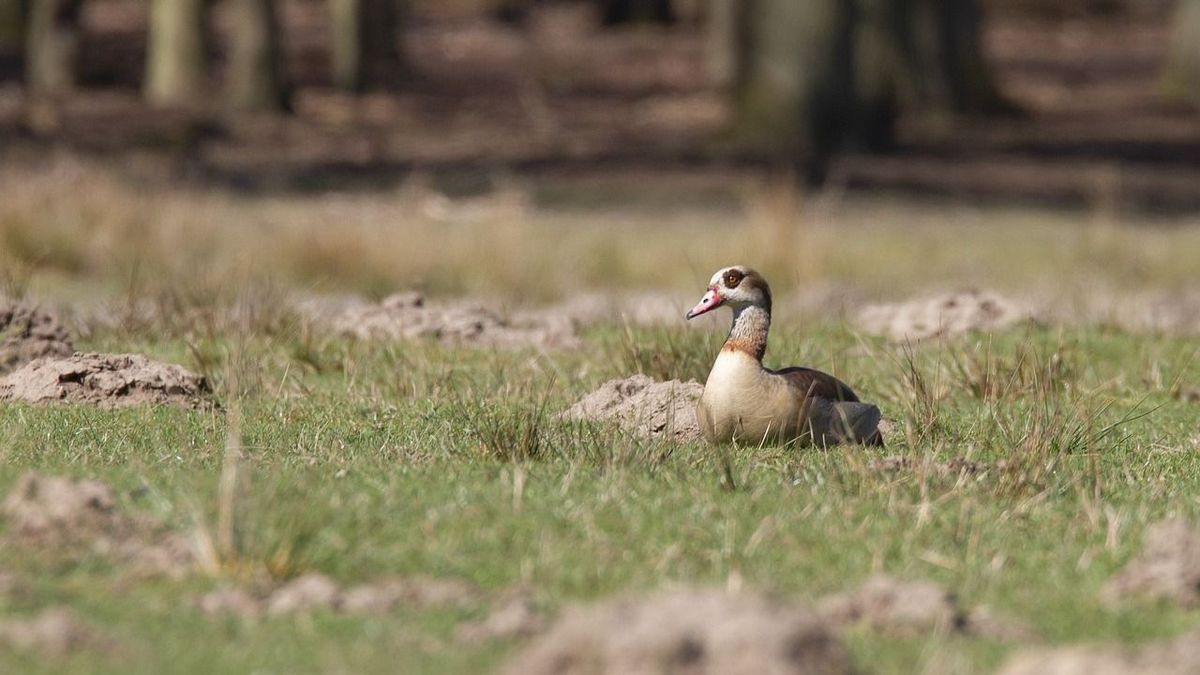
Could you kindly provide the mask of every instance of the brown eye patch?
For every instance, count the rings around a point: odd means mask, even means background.
[[[725,286],[730,289],[736,288],[741,282],[745,276],[745,274],[738,270],[730,270],[724,277]]]

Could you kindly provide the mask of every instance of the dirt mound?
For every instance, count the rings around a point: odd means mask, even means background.
[[[410,578],[390,578],[343,588],[327,576],[317,573],[308,573],[279,586],[252,589],[224,588],[210,592],[197,600],[196,605],[205,614],[216,615],[231,614],[244,618],[253,618],[264,615],[275,616],[324,610],[353,615],[386,613],[400,607],[427,607],[443,605],[463,606],[479,602],[481,592],[465,582],[418,577]]]
[[[40,550],[87,548],[131,566],[132,571],[139,574],[164,574],[178,577],[190,570],[194,557],[191,546],[183,539],[170,534],[156,521],[131,517],[118,510],[112,489],[103,483],[28,472],[19,479],[4,500],[3,511],[8,523],[5,544]]]
[[[1056,287],[1039,289],[1035,292],[1038,320],[1048,324],[1110,327],[1129,332],[1188,336],[1200,334],[1200,287],[1132,290],[1116,285],[1103,278],[1083,278],[1068,288]]]
[[[830,623],[841,626],[864,626],[883,633],[899,635],[914,635],[934,632],[967,634],[1007,640],[1027,640],[1033,638],[1033,630],[1021,624],[997,617],[985,608],[964,609],[954,595],[937,584],[926,581],[902,581],[883,576],[877,576],[869,579],[854,591],[828,596],[820,601],[818,611]]]
[[[564,317],[579,325],[591,325],[609,323],[649,326],[680,324],[687,309],[690,305],[686,297],[664,292],[647,290],[643,291],[623,291],[619,293],[583,293],[571,297],[561,303],[534,313],[540,315]]]
[[[72,610],[64,608],[50,608],[29,619],[11,619],[0,621],[0,642],[20,651],[34,652],[43,657],[58,657],[84,650],[106,650],[112,646],[112,640],[90,624],[78,618]]]
[[[1135,294],[1125,298],[1123,302],[1117,303],[1112,311],[1112,321],[1127,330],[1149,332],[1158,332],[1177,335],[1193,335],[1200,334],[1200,289],[1194,288],[1188,290],[1174,291],[1152,291]]]
[[[1171,518],[1151,525],[1145,533],[1143,553],[1110,580],[1103,592],[1106,600],[1114,603],[1135,596],[1168,599],[1186,607],[1200,607],[1200,528],[1181,518]]]
[[[28,598],[32,598],[32,589],[28,583],[24,581],[15,574],[5,570],[0,570],[0,601],[8,600],[14,597]]]
[[[577,346],[579,342],[573,322],[567,317],[544,312],[516,314],[504,318],[479,302],[428,303],[420,293],[408,291],[394,294],[377,303],[370,303],[356,297],[302,299],[296,304],[300,314],[315,324],[336,333],[361,339],[382,340],[432,339],[448,345],[509,348],[564,348]]]
[[[682,325],[684,312],[697,300],[693,295],[653,290],[632,291],[624,290],[618,293],[588,292],[572,295],[562,302],[535,313],[568,318],[581,327],[609,323],[645,326]],[[858,289],[842,284],[816,284],[777,299],[778,318],[783,321],[815,317],[841,317],[864,304],[864,294]],[[728,318],[720,317],[716,322],[726,322]]]
[[[338,602],[339,611],[352,614],[375,613],[390,611],[400,605],[423,607],[440,606],[462,606],[477,603],[481,598],[481,592],[470,584],[460,581],[420,577],[402,578],[396,577],[379,581],[351,586],[341,592]]]
[[[70,335],[65,328],[54,316],[34,306],[0,297],[0,376],[40,357],[69,357],[73,352]]]
[[[512,658],[501,672],[516,675],[644,675],[671,673],[738,675],[779,674],[839,674],[852,672],[849,655],[840,640],[826,628],[820,617],[806,609],[751,595],[730,595],[714,590],[683,590],[640,599],[607,600],[591,606],[567,609],[551,628]]]
[[[1059,323],[1110,326],[1137,333],[1160,333],[1174,335],[1200,335],[1200,288],[1130,291],[1112,286],[1100,279],[1080,289],[1064,294],[1060,288],[1043,291],[1042,313],[1047,321]]]
[[[22,401],[36,404],[65,403],[93,405],[103,408],[112,408],[146,404],[171,404],[198,409],[210,407],[209,388],[205,379],[190,372],[181,366],[159,362],[134,354],[118,354],[77,353],[67,358],[42,358],[29,363],[0,379],[0,400]]]
[[[456,631],[456,637],[461,643],[474,644],[496,639],[526,638],[541,632],[545,627],[545,620],[537,608],[532,593],[526,588],[517,588],[505,594],[495,605],[487,617],[479,621],[460,625]]]
[[[866,295],[861,289],[844,283],[828,283],[814,282],[799,289],[777,301],[778,313],[783,321],[798,320],[824,320],[845,318],[866,304]]]
[[[636,375],[628,378],[608,381],[563,412],[562,416],[567,419],[616,421],[626,432],[649,438],[669,438],[679,442],[691,442],[701,438],[701,433],[696,417],[695,408],[704,386],[694,381],[682,382],[674,380],[659,383],[646,375]]]
[[[1173,398],[1180,401],[1191,403],[1200,403],[1200,387],[1183,386],[1176,389],[1173,393]]]
[[[11,533],[24,538],[54,543],[91,537],[100,532],[124,534],[131,526],[116,510],[114,496],[110,487],[98,481],[76,480],[59,476],[47,476],[31,472],[23,475],[10,491],[3,505]]]
[[[866,332],[883,336],[897,342],[953,336],[970,332],[995,330],[1033,318],[1032,309],[991,292],[981,291],[968,291],[942,294],[900,303],[868,305],[857,314],[857,323]]]
[[[869,463],[868,468],[873,471],[889,473],[905,473],[914,472],[947,476],[981,476],[993,468],[991,465],[962,457],[954,457],[944,462],[935,461],[930,459],[915,458],[903,456],[889,456]]]
[[[1002,666],[996,675],[1191,675],[1200,672],[1200,631],[1194,631],[1174,639],[1152,643],[1136,648],[1121,648],[1106,646],[1080,646],[1019,652]]]

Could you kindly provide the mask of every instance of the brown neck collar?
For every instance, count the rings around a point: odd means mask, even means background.
[[[752,305],[734,309],[733,322],[722,350],[735,351],[740,351],[749,355],[760,362],[765,354],[770,323],[770,311],[764,308]]]

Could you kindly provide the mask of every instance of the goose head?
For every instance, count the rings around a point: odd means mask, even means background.
[[[735,265],[718,270],[711,278],[707,291],[698,303],[686,313],[685,318],[689,320],[725,305],[730,306],[736,314],[747,307],[759,307],[769,313],[771,309],[771,294],[768,284],[758,272],[745,266]]]

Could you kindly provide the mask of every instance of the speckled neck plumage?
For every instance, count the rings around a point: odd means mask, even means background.
[[[734,309],[733,320],[731,328],[723,349],[733,351],[741,351],[751,356],[760,362],[765,354],[771,318],[769,310],[752,305]]]

